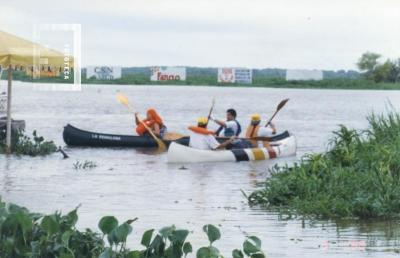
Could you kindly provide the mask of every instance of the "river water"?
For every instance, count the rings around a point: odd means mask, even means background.
[[[296,89],[192,87],[172,86],[129,86],[99,85],[83,86],[82,92],[35,91],[30,83],[14,82],[14,119],[25,119],[28,134],[35,129],[47,139],[54,140],[57,145],[64,146],[62,135],[63,127],[68,123],[87,130],[120,134],[130,134],[134,132],[133,117],[126,108],[116,101],[116,92],[120,91],[127,95],[135,108],[143,114],[148,107],[155,107],[164,118],[170,131],[185,133],[187,126],[195,123],[197,116],[207,116],[213,96],[216,101],[213,116],[222,119],[227,108],[237,108],[239,120],[244,128],[252,112],[262,113],[264,121],[272,114],[280,100],[287,98],[291,99],[274,120],[279,130],[287,129],[296,135],[298,144],[298,156],[283,160],[254,162],[194,164],[184,166],[167,164],[166,155],[155,155],[151,152],[131,149],[65,148],[71,159],[63,160],[59,153],[42,158],[0,156],[0,194],[3,200],[25,206],[33,211],[47,213],[57,210],[67,212],[80,204],[78,227],[96,229],[99,219],[106,215],[114,215],[121,221],[131,218],[140,218],[133,224],[134,230],[129,239],[129,247],[139,247],[141,234],[147,229],[175,224],[179,228],[192,230],[189,239],[196,249],[208,242],[201,226],[209,223],[221,226],[222,238],[215,244],[227,257],[234,248],[240,248],[246,234],[254,234],[262,239],[263,249],[269,257],[399,257],[393,250],[399,247],[400,227],[398,222],[316,221],[283,218],[275,213],[249,207],[240,190],[249,193],[257,188],[257,182],[262,182],[269,174],[268,168],[276,164],[291,163],[306,153],[325,151],[332,130],[341,124],[360,129],[367,126],[366,115],[371,112],[385,112],[390,104],[395,108],[400,108],[400,92],[392,91],[320,90]],[[74,162],[94,161],[98,166],[89,170],[74,170]]]

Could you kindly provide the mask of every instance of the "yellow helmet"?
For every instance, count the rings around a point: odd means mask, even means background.
[[[261,116],[258,114],[252,114],[251,117],[251,121],[256,122],[256,121],[260,121],[261,120]]]
[[[197,119],[197,123],[201,125],[206,125],[208,122],[208,118],[204,117],[201,117]]]

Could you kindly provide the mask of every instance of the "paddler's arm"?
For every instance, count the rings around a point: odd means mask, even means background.
[[[226,123],[224,121],[216,119],[214,119],[210,117],[210,120],[214,121],[216,123],[221,126],[226,127]]]
[[[226,141],[220,144],[216,149],[217,150],[221,149],[225,149],[226,147],[227,146],[232,143],[236,138],[237,140],[237,136],[232,136],[231,138]]]
[[[277,130],[275,126],[271,121],[267,126],[269,125],[270,126],[272,130],[272,134],[276,134]]]
[[[160,136],[160,128],[159,124],[155,123],[154,126],[154,127],[153,131],[155,135]]]

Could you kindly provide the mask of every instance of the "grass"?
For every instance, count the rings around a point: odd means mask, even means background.
[[[400,114],[393,112],[386,115],[373,115],[368,116],[369,126],[367,130],[357,131],[341,126],[339,130],[334,132],[328,151],[322,154],[310,154],[302,158],[301,162],[292,167],[275,167],[271,177],[267,179],[262,189],[254,192],[248,197],[250,204],[263,206],[267,209],[278,209],[289,213],[321,218],[380,218],[384,219],[400,217]]]

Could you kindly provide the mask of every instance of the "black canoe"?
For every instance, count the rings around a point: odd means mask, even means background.
[[[98,147],[122,147],[145,148],[153,148],[158,146],[155,140],[150,136],[121,135],[107,134],[94,132],[84,131],[69,124],[64,127],[63,136],[64,142],[69,146],[75,146]],[[282,133],[271,137],[271,140],[274,141],[280,140],[289,137],[289,133],[286,131]],[[190,137],[186,136],[175,141],[180,144],[187,146],[189,142],[189,138]],[[217,137],[218,141],[221,142],[225,141],[228,138],[221,137]],[[163,140],[167,146],[172,142],[168,140]]]

